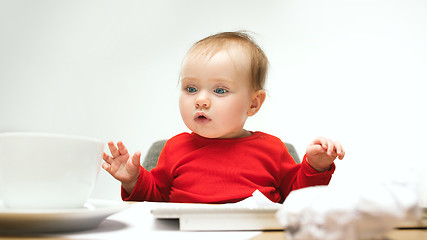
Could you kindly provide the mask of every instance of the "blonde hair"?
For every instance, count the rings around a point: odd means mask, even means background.
[[[187,54],[193,53],[197,50],[202,52],[202,54],[207,55],[213,56],[218,52],[222,50],[226,49],[234,44],[238,44],[246,51],[250,58],[250,62],[251,80],[253,88],[255,91],[264,89],[264,87],[266,80],[268,68],[268,60],[264,52],[246,32],[239,31],[237,32],[224,32],[218,33],[214,35],[209,36],[195,43],[189,50]]]

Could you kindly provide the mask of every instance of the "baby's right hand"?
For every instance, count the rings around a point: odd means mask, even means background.
[[[137,181],[140,174],[140,161],[141,153],[137,152],[130,158],[128,151],[124,145],[121,141],[117,142],[117,148],[111,140],[108,144],[112,157],[104,152],[103,157],[105,163],[101,166],[115,178],[121,182],[123,187],[127,191],[125,192],[131,193],[136,184]]]

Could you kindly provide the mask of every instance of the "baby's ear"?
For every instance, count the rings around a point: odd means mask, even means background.
[[[251,100],[251,104],[249,109],[247,113],[249,115],[247,116],[252,116],[256,114],[258,112],[262,105],[266,97],[266,92],[263,90],[258,90],[252,95]]]

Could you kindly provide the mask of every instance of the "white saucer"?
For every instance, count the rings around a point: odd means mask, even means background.
[[[105,218],[130,206],[123,202],[104,200],[100,200],[90,199],[82,208],[72,209],[48,209],[44,210],[20,209],[8,209],[4,207],[2,202],[0,200],[0,233],[40,233],[63,232],[79,231],[92,229],[97,227]]]

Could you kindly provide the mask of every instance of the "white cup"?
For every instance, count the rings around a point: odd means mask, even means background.
[[[0,195],[6,207],[14,209],[48,209],[81,208],[88,199],[93,190],[102,160],[103,142],[90,138],[38,133],[0,133]]]

